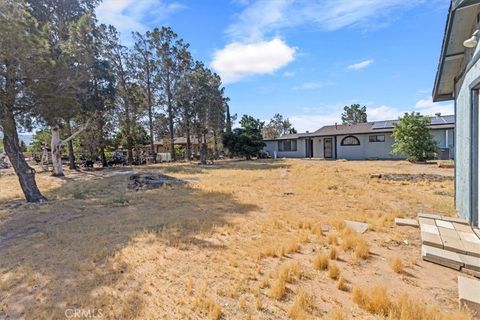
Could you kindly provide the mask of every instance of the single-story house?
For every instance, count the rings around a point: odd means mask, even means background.
[[[291,158],[309,158],[332,159],[362,160],[369,159],[404,159],[404,157],[392,154],[392,145],[394,141],[392,136],[394,123],[399,120],[388,120],[347,125],[347,124],[325,126],[312,133],[287,134],[275,139],[265,139],[264,151],[273,156]],[[447,159],[454,159],[454,137],[455,117],[451,115],[445,116],[438,114],[431,118],[430,130],[440,150],[438,158]]]
[[[166,138],[154,142],[155,153],[162,153],[169,152],[170,144],[171,139]],[[190,141],[192,149],[192,154],[196,154],[199,150],[199,143],[197,138],[195,137],[191,137]],[[174,145],[180,146],[182,147],[186,147],[187,143],[187,138],[185,137],[175,137],[174,140]],[[147,145],[146,148],[150,149],[150,145]]]
[[[479,215],[478,211],[479,187],[479,127],[480,55],[480,48],[478,42],[480,23],[480,0],[451,0],[439,63],[433,90],[433,101],[439,101],[454,100],[456,121],[457,127],[455,131],[456,150],[455,180],[456,208],[461,218],[468,220],[472,225],[479,226]]]

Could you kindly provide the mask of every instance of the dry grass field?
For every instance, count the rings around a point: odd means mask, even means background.
[[[207,168],[191,164],[171,164],[70,173],[63,179],[52,178],[45,173],[38,176],[39,185],[51,202],[40,205],[23,203],[15,175],[0,175],[0,319],[66,319],[76,312],[86,319],[89,312],[100,319],[351,319],[389,318],[394,319],[469,319],[468,315],[458,310],[456,282],[458,272],[420,260],[419,229],[393,226],[393,217],[414,217],[419,212],[437,212],[453,215],[453,181],[390,181],[369,178],[371,173],[428,173],[452,176],[454,170],[433,165],[416,165],[405,162],[284,160],[283,161],[221,162]],[[190,181],[189,185],[134,192],[126,190],[130,172],[160,172]],[[344,225],[344,219],[367,222],[370,229],[360,236]],[[330,232],[322,232],[322,224],[330,224]]]

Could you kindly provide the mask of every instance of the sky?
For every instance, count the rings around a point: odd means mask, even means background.
[[[231,112],[239,115],[248,114],[267,122],[277,112],[288,118],[299,132],[314,131],[322,126],[339,122],[344,106],[356,103],[367,106],[368,121],[396,119],[406,112],[417,111],[425,115],[441,114],[453,114],[453,102],[433,103],[431,96],[448,10],[449,0],[277,0],[104,0],[95,11],[100,22],[113,25],[121,32],[124,44],[131,45],[131,31],[147,31],[167,24],[182,38],[190,44],[194,58],[203,61],[222,78],[230,102]]]

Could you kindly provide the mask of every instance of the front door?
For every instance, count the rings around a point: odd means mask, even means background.
[[[329,159],[333,158],[333,145],[332,138],[324,138],[324,158],[328,158]]]
[[[305,142],[306,159],[307,158],[312,158],[313,156],[313,140],[311,139],[306,139]]]

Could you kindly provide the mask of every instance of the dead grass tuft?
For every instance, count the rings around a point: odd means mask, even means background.
[[[330,320],[345,320],[346,318],[341,308],[337,307],[334,307],[330,312],[328,318]]]
[[[355,247],[354,256],[358,259],[362,259],[364,260],[368,258],[369,254],[369,246],[367,242],[361,237],[360,237]]]
[[[337,287],[340,290],[345,291],[349,291],[349,289],[343,276],[340,276],[338,280]]]
[[[315,269],[320,270],[325,270],[327,269],[329,265],[329,261],[328,257],[326,253],[321,253],[315,257],[313,263]]]
[[[398,273],[402,273],[404,268],[403,262],[402,262],[401,258],[397,257],[393,257],[390,263],[391,268],[394,272]]]
[[[335,263],[334,264],[333,262],[329,264],[328,269],[328,276],[332,279],[336,280],[338,279],[340,275],[340,271],[338,267]]]
[[[371,313],[386,316],[389,314],[389,311],[392,304],[389,299],[387,291],[384,287],[378,286],[374,286],[374,287],[364,290],[354,286],[352,293],[352,300],[362,308]]]
[[[331,245],[337,245],[338,243],[338,238],[337,234],[333,233],[329,233],[327,237],[327,243]]]
[[[314,297],[310,294],[306,292],[301,288],[297,294],[297,295],[293,304],[288,311],[288,316],[292,319],[297,319],[302,320],[307,318],[313,312],[314,308]]]
[[[338,257],[337,251],[335,247],[331,247],[329,253],[329,258],[332,260],[336,260]]]

